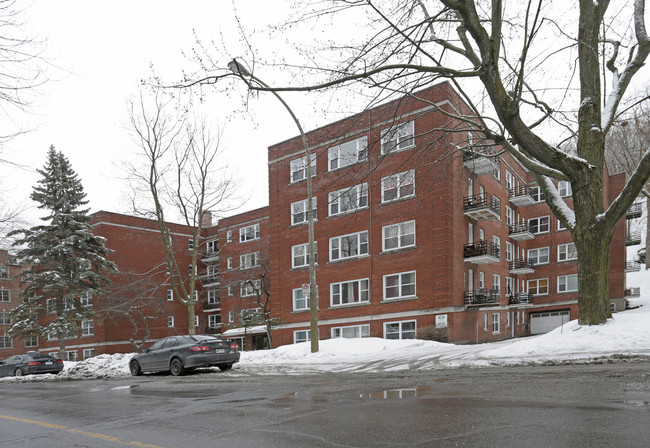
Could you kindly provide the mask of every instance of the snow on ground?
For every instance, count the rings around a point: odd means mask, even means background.
[[[510,365],[581,362],[611,357],[650,357],[650,271],[644,271],[628,274],[628,285],[641,287],[642,298],[629,300],[632,309],[617,313],[605,324],[598,326],[581,326],[574,320],[544,335],[476,345],[457,345],[421,340],[388,340],[377,338],[351,339],[334,339],[319,341],[319,352],[312,354],[308,343],[283,346],[273,350],[243,352],[240,362],[227,375],[266,374],[303,374],[312,372],[333,371],[341,372],[362,371],[374,372],[413,369],[424,370],[463,367],[482,367],[498,365]],[[0,383],[32,381],[52,381],[130,377],[128,363],[132,354],[99,355],[81,362],[65,362],[64,370],[59,374],[1,378]]]

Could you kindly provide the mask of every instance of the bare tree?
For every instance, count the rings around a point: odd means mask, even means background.
[[[322,2],[301,2],[300,15],[289,27],[303,26],[314,29],[321,23],[355,23],[355,33],[340,44],[332,34],[320,49],[308,48],[304,58],[283,62],[284,69],[294,80],[307,79],[303,84],[284,87],[262,85],[254,82],[255,71],[264,66],[249,44],[248,56],[253,62],[246,72],[229,73],[225,61],[207,68],[209,72],[186,80],[182,85],[215,84],[229,76],[249,77],[249,88],[261,91],[315,91],[334,87],[363,86],[366,94],[379,101],[397,95],[418,98],[418,90],[442,79],[450,80],[469,107],[452,112],[438,109],[453,119],[451,132],[459,132],[459,122],[483,138],[472,146],[476,152],[488,147],[498,151],[507,151],[534,175],[552,211],[571,233],[578,251],[579,301],[579,323],[600,324],[610,317],[608,268],[610,244],[616,225],[641,191],[650,173],[650,151],[646,150],[619,196],[606,208],[603,194],[606,138],[621,111],[633,78],[643,66],[650,52],[650,43],[645,24],[645,1],[623,2],[580,0],[576,9],[573,3],[537,0],[505,5],[504,0],[402,0],[394,2],[367,0],[331,0]],[[552,179],[571,181],[575,210],[570,209],[558,193]],[[576,141],[576,155],[565,152],[565,143],[572,140]],[[628,48],[627,56],[619,51]]]
[[[138,159],[127,166],[134,193],[133,201],[135,212],[156,219],[159,228],[174,296],[187,310],[189,335],[195,333],[195,298],[198,294],[202,273],[199,268],[204,238],[204,217],[209,212],[222,212],[229,209],[236,187],[225,166],[219,166],[219,135],[214,136],[203,121],[192,122],[188,117],[188,109],[175,107],[175,99],[167,96],[156,88],[148,99],[143,92],[129,104],[130,129],[140,150]],[[189,269],[179,266],[177,259],[179,252],[172,245],[172,235],[166,215],[169,210],[174,211],[191,233],[191,243],[188,250],[191,261]]]

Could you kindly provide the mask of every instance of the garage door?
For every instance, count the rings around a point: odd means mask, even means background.
[[[530,313],[530,326],[531,334],[539,334],[546,333],[570,321],[570,313],[569,310],[557,311],[538,313]]]

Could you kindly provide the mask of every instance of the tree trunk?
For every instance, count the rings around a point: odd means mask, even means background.
[[[609,287],[609,260],[611,235],[606,235],[605,232],[581,231],[576,228],[574,239],[578,253],[578,287],[579,325],[595,325],[604,323],[611,315]]]
[[[645,264],[646,270],[650,269],[650,259],[648,251],[648,247],[650,243],[650,197],[647,197],[646,202],[646,209],[645,213],[646,225],[646,231],[645,254]]]
[[[196,333],[195,318],[195,311],[194,309],[195,303],[192,297],[188,301],[187,305],[188,323],[188,334],[191,335],[195,335]]]

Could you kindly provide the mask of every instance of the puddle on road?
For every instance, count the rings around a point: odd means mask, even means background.
[[[382,391],[363,393],[360,394],[360,398],[364,399],[395,400],[411,399],[421,397],[430,391],[431,388],[427,386],[419,386],[421,387],[390,389]]]
[[[138,387],[138,385],[127,385],[125,386],[121,386],[113,387],[109,390],[115,391],[122,390],[128,390],[132,388]]]

